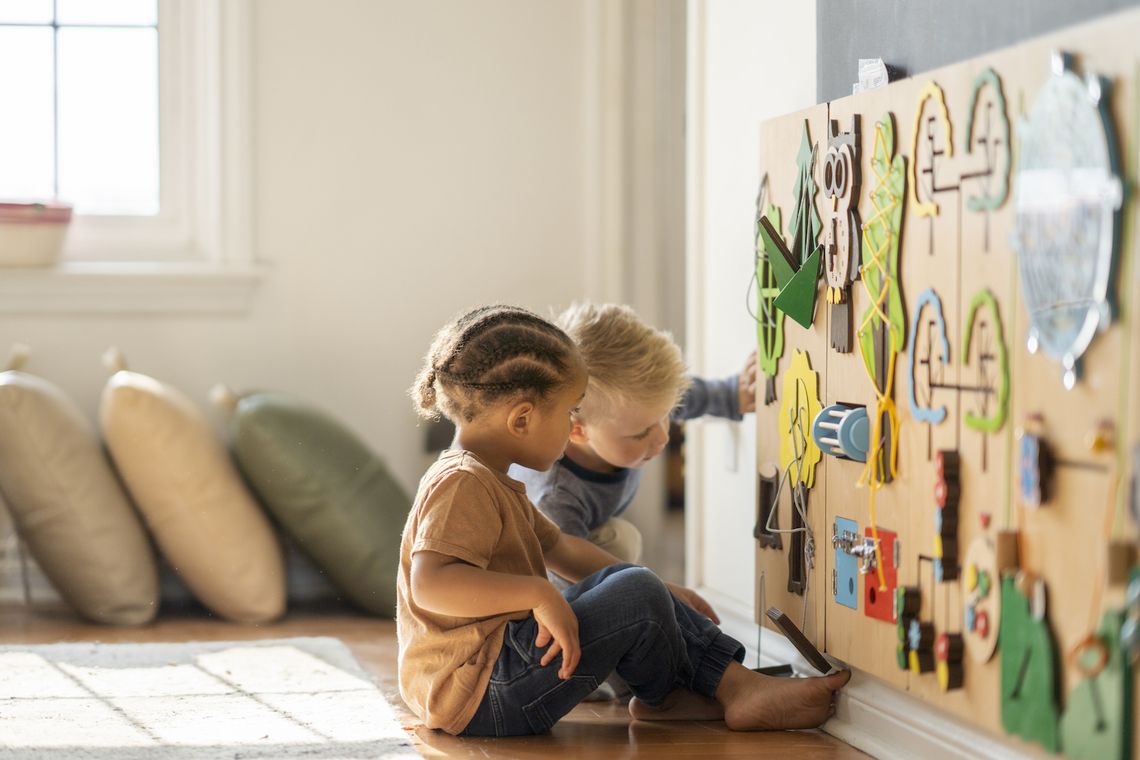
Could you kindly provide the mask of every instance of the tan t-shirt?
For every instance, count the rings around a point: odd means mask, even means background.
[[[439,728],[456,735],[462,731],[473,717],[483,696],[501,648],[507,621],[526,618],[528,609],[481,618],[451,617],[417,607],[410,590],[411,556],[422,549],[442,553],[489,571],[546,577],[543,553],[557,543],[561,530],[538,511],[526,497],[525,485],[491,469],[468,450],[445,451],[422,479],[402,537],[397,588],[397,628],[399,647],[399,687],[404,701],[431,728]]]

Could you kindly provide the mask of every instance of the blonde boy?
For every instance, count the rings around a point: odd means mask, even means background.
[[[528,497],[565,533],[586,538],[627,562],[640,561],[642,538],[635,526],[620,517],[634,498],[640,482],[640,467],[661,453],[667,444],[670,421],[710,415],[737,420],[755,408],[756,360],[752,353],[740,374],[721,380],[706,380],[689,375],[680,350],[669,334],[645,324],[628,305],[583,303],[571,306],[556,320],[580,348],[589,376],[585,398],[573,416],[570,440],[564,456],[545,473],[514,466],[509,475],[526,483]]]

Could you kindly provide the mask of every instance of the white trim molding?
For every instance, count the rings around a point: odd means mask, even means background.
[[[255,291],[267,271],[266,267],[244,266],[219,267],[190,264],[140,263],[66,264],[47,270],[16,269],[0,271],[0,314],[61,314],[122,313],[126,314],[241,313],[249,309]]]
[[[625,300],[626,223],[624,205],[626,175],[624,146],[626,125],[624,101],[626,93],[626,67],[624,57],[625,3],[600,0],[587,0],[584,4],[584,31],[583,123],[585,164],[583,173],[584,221],[584,269],[587,297],[597,302],[620,302]]]
[[[705,230],[704,197],[705,167],[703,148],[705,141],[705,81],[704,72],[705,4],[698,0],[687,4],[686,42],[686,108],[687,134],[685,142],[686,164],[685,191],[685,269],[686,305],[685,328],[690,366],[699,372],[705,369],[704,335],[705,331],[704,267],[702,259]],[[704,585],[703,568],[704,453],[706,437],[703,426],[697,425],[686,431],[685,494],[686,511],[685,532],[686,584],[693,588]]]

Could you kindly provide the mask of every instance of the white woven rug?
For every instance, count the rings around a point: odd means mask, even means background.
[[[342,642],[324,637],[235,642],[204,642],[133,644],[78,643],[0,647],[0,758],[124,760],[213,760],[217,758],[303,758],[314,760],[361,758],[417,758],[394,712]]]

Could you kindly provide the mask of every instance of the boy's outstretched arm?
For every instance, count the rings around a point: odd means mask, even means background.
[[[670,416],[675,421],[695,419],[706,415],[739,421],[744,414],[756,411],[756,388],[758,371],[757,354],[753,350],[748,356],[740,372],[722,379],[706,379],[690,375],[691,384]]]
[[[757,351],[753,350],[748,356],[744,367],[738,376],[738,384],[737,388],[738,398],[738,410],[741,415],[756,411],[756,387],[758,370]]]
[[[623,561],[585,539],[562,533],[559,540],[552,549],[545,553],[544,558],[549,568],[562,577],[572,582],[576,582],[599,570]],[[671,593],[687,605],[719,624],[720,619],[710,604],[694,591],[683,586],[669,582],[665,582]]]
[[[422,549],[413,555],[409,584],[412,599],[417,606],[434,613],[456,617],[475,618],[522,610],[532,610],[539,628],[536,644],[541,647],[553,642],[541,660],[543,667],[562,654],[563,662],[558,675],[564,680],[570,678],[577,666],[580,656],[577,619],[569,604],[557,589],[544,577],[511,574],[485,570],[448,555]]]

